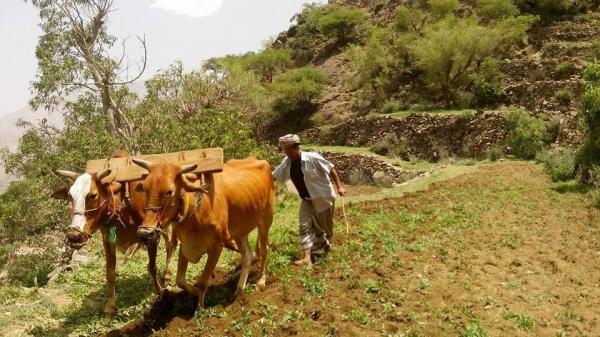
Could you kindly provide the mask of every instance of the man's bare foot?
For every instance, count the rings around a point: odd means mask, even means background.
[[[311,253],[309,252],[304,252],[302,257],[298,260],[294,262],[294,264],[299,266],[304,265],[309,265],[312,263],[311,260]]]

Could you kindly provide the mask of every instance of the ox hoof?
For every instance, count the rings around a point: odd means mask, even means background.
[[[237,297],[244,294],[244,289],[246,288],[242,288],[236,287],[236,289],[234,295],[236,297]]]

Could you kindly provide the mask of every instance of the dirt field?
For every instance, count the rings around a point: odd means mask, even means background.
[[[340,211],[337,215],[339,227],[334,250],[329,256],[320,258],[312,269],[288,266],[269,278],[268,288],[264,291],[250,290],[240,298],[231,298],[236,276],[221,268],[214,279],[208,309],[194,312],[194,301],[181,293],[168,293],[156,302],[144,319],[108,333],[110,337],[125,334],[152,334],[151,329],[163,329],[153,333],[159,336],[202,335],[227,336],[558,336],[600,336],[600,268],[598,262],[600,251],[598,211],[594,208],[586,191],[574,184],[553,184],[538,167],[527,163],[507,163],[479,167],[478,171],[432,185],[428,191],[408,194],[401,198],[353,205],[348,208],[353,234],[345,234]],[[286,254],[291,261],[294,252],[293,247]]]

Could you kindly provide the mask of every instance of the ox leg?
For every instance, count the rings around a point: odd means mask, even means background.
[[[260,240],[261,239],[257,238],[255,248],[255,250],[252,257],[252,263],[253,263],[260,260]]]
[[[259,259],[260,263],[259,276],[257,284],[258,288],[264,288],[266,285],[266,268],[268,248],[268,239],[269,229],[271,222],[266,222],[265,224],[261,224],[258,229],[258,236],[257,240],[261,243],[259,245],[257,242],[257,247],[259,250]]]
[[[107,299],[104,309],[104,313],[107,315],[116,315],[116,293],[115,289],[116,273],[116,249],[115,245],[111,245],[105,240],[103,240],[103,243],[106,261]]]
[[[235,240],[240,250],[241,258],[241,270],[236,290],[236,295],[242,293],[245,288],[247,281],[252,261],[252,253],[251,253],[248,241],[248,237],[246,236]]]
[[[157,265],[156,260],[157,254],[158,244],[147,244],[148,258],[148,263],[147,268],[152,278],[155,293],[159,294],[162,288],[158,278],[157,271]]]
[[[186,278],[186,274],[188,265],[188,261],[183,254],[183,250],[180,248],[178,260],[177,272],[176,279],[176,283],[180,288],[189,293],[195,296],[200,296],[198,289],[192,286],[187,282]]]
[[[213,274],[216,266],[221,254],[223,247],[221,244],[217,244],[209,250],[207,260],[203,271],[198,279],[197,285],[199,294],[198,299],[198,306],[204,309],[205,305],[205,297],[208,286],[209,279]]]
[[[168,232],[165,239],[166,253],[166,257],[165,268],[163,276],[165,286],[168,284],[171,278],[170,263],[175,249],[177,245],[177,238],[174,234],[172,230],[172,225],[171,228]]]

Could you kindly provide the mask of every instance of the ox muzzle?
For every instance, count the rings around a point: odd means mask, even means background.
[[[155,228],[145,227],[141,226],[143,227],[139,227],[137,231],[137,235],[141,242],[145,244],[158,244],[158,242],[160,238],[160,230],[159,228]]]
[[[79,249],[83,247],[86,243],[89,237],[90,236],[85,233],[84,233],[77,228],[72,227],[67,230],[66,237],[66,244],[70,247],[74,249]]]

